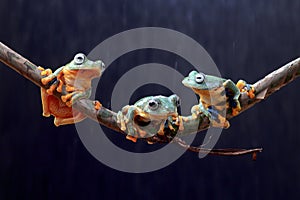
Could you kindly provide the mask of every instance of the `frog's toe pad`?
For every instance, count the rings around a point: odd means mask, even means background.
[[[43,67],[39,66],[36,68],[41,71],[44,71],[45,69]]]
[[[248,97],[252,99],[255,98],[255,91],[253,87],[248,91],[247,95],[250,96]]]
[[[230,127],[230,123],[226,120],[224,124],[223,128],[228,129]]]
[[[50,112],[44,112],[41,114],[45,117],[50,117]]]
[[[52,95],[54,90],[55,90],[56,86],[57,85],[52,85],[49,87],[50,88],[46,90],[46,91],[48,95]]]
[[[135,143],[137,140],[137,138],[129,135],[126,135],[126,139],[127,139]]]
[[[55,118],[54,121],[54,125],[57,127],[61,125],[61,123],[59,119],[57,118]]]
[[[71,100],[65,103],[68,107],[72,107],[73,103],[73,101]]]
[[[47,78],[42,78],[41,81],[43,85],[47,85],[48,81],[49,82],[51,81],[46,77]]]
[[[102,105],[99,101],[94,101],[94,108],[97,110],[101,110],[99,109],[103,106]]]
[[[52,85],[55,83],[56,83],[57,79],[54,77],[48,76],[46,77],[41,79],[42,84],[45,85],[49,84]]]
[[[63,95],[65,96],[61,96],[61,100],[64,102],[67,102],[69,98],[67,95]]]
[[[240,91],[246,86],[246,82],[243,80],[239,80],[236,85],[240,90]]]
[[[50,76],[48,75],[52,74],[52,70],[51,69],[47,69],[42,71],[41,70],[41,75],[44,76]]]
[[[234,116],[238,115],[241,109],[236,108],[232,108],[232,116]]]
[[[155,143],[149,140],[147,140],[147,143],[151,145]]]

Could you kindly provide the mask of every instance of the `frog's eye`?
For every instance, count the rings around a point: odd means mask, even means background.
[[[202,73],[198,73],[195,77],[195,79],[196,83],[200,83],[199,84],[203,82],[205,78],[205,75]]]
[[[83,53],[79,53],[75,55],[74,60],[75,64],[78,64],[79,65],[83,63],[85,59],[85,55]]]
[[[148,104],[148,105],[151,110],[155,110],[158,109],[159,103],[159,102],[153,99],[149,101]]]

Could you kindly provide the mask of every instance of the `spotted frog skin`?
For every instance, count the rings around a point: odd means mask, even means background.
[[[104,69],[104,64],[101,60],[96,61],[92,61],[88,59],[83,53],[77,53],[71,62],[62,67],[58,68],[53,74],[51,69],[47,69],[45,70],[41,67],[38,68],[41,70],[41,75],[47,76],[41,79],[42,84],[46,85],[50,85],[49,89],[41,89],[41,94],[43,110],[43,116],[49,117],[51,115],[55,116],[54,123],[56,126],[75,123],[81,121],[86,118],[86,116],[73,108],[72,107],[73,103],[80,99],[85,98],[89,98],[91,94],[91,80],[97,77],[99,77]],[[60,100],[52,94],[55,90],[58,92],[63,94]],[[99,102],[95,102],[95,109],[100,109],[101,105]]]
[[[122,110],[118,112],[117,117],[117,122],[121,130],[127,133],[126,138],[136,143],[137,138],[144,138],[151,137],[157,134],[164,134],[164,129],[166,125],[171,129],[173,129],[172,122],[179,126],[180,122],[179,116],[176,108],[179,106],[179,97],[176,95],[172,95],[168,97],[162,96],[151,96],[142,98],[133,105],[128,105],[122,108]]]
[[[229,79],[225,79],[210,75],[206,75],[203,73],[195,71],[191,71],[187,77],[183,79],[182,83],[187,87],[191,88],[200,98],[198,105],[192,107],[192,116],[195,118],[201,113],[205,114],[210,120],[212,125],[216,127],[229,128],[230,125],[225,116],[219,115],[224,111],[224,115],[228,112],[235,116],[240,112],[241,108],[239,100],[240,92],[247,92],[250,98],[254,98],[254,90],[251,85],[247,84],[245,81],[241,80],[236,84]]]

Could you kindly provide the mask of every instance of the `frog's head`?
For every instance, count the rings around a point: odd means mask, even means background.
[[[177,107],[180,105],[180,101],[178,96],[174,94],[168,97],[162,96],[156,96],[146,97],[138,101],[135,105],[142,109],[142,110],[148,114],[149,114],[150,118],[165,118],[168,116],[176,116],[178,115],[177,111]]]
[[[105,66],[103,62],[101,60],[93,61],[89,60],[83,53],[79,53],[77,54],[76,54],[73,60],[65,66],[67,69],[72,70],[80,70],[80,73],[87,77],[87,76],[91,78],[100,76],[103,71]]]
[[[193,71],[189,73],[188,77],[185,77],[182,82],[186,87],[189,87],[193,89],[202,90],[208,90],[216,88],[221,87],[223,82],[223,79],[218,77],[207,75],[203,74],[205,73],[194,71]]]

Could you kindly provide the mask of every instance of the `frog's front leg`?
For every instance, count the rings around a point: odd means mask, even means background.
[[[230,106],[232,110],[232,115],[234,116],[238,115],[241,110],[241,108],[239,100],[238,100],[240,95],[240,91],[238,87],[236,86],[234,82],[233,82],[229,79],[227,80],[223,83],[223,87],[224,85],[225,89],[227,89],[231,90],[233,93],[233,98],[231,102],[230,101]]]
[[[138,134],[138,130],[136,128],[134,124],[134,117],[139,113],[143,112],[141,109],[135,106],[126,106],[122,108],[122,111],[119,111],[117,115],[117,123],[118,123],[121,130],[127,133],[126,139],[136,142]]]
[[[193,106],[191,110],[192,115],[193,119],[194,119],[198,118],[199,114],[203,113],[203,114],[209,118],[212,118],[212,116],[210,112],[206,109],[201,101],[202,100],[200,100],[198,105]]]
[[[65,95],[61,96],[62,101],[65,102],[68,107],[71,107],[74,103],[75,102],[79,100],[79,99],[88,98],[90,97],[91,93],[91,89],[89,89],[85,91],[72,91],[72,92]]]

